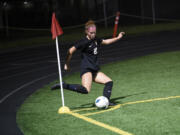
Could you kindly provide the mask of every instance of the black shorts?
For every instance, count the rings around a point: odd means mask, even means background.
[[[82,75],[88,72],[91,72],[93,77],[95,77],[99,70],[87,69],[81,69],[80,77],[82,78]]]

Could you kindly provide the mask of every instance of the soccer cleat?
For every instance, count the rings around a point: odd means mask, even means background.
[[[60,88],[60,84],[58,83],[54,85],[51,87],[51,90],[55,90]],[[62,85],[64,89],[67,89],[68,88],[68,84],[67,84],[64,82],[62,82]]]
[[[51,89],[51,90],[55,90],[59,88],[60,88],[60,84],[56,84],[52,86]]]

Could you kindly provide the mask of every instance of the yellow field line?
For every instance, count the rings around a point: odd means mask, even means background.
[[[67,114],[71,114],[73,116],[86,121],[88,122],[96,125],[104,128],[112,131],[118,134],[125,135],[132,135],[132,134],[127,132],[115,127],[105,124],[101,122],[95,120],[87,117],[79,114],[77,113],[76,113],[71,112]]]
[[[120,108],[121,105],[119,105],[121,104],[117,105],[113,107],[112,107],[109,109],[104,110],[96,112],[91,113],[81,114],[84,116],[88,116],[101,113],[106,112],[112,111],[117,109]]]
[[[77,110],[73,110],[72,112],[75,112],[73,113],[83,111],[94,110],[98,108],[96,107],[93,107],[89,108],[85,108]]]
[[[171,97],[160,98],[156,98],[145,100],[136,101],[132,102],[128,102],[123,104],[119,104],[109,109],[104,110],[96,112],[90,113],[86,113],[81,115],[88,116],[98,114],[111,111],[119,108],[122,106],[134,104],[143,103],[151,102],[156,101],[167,100],[171,99],[180,98],[180,96],[169,96]],[[78,112],[83,111],[96,109],[94,108],[88,108],[84,109],[75,110],[72,112]]]
[[[94,107],[92,108],[88,108],[76,110],[73,111],[68,113],[69,114],[80,119],[84,120],[88,122],[104,128],[109,130],[118,134],[125,135],[132,135],[132,134],[122,130],[116,127],[111,126],[101,122],[95,120],[87,117],[86,116],[92,115],[96,114],[110,111],[120,108],[121,106],[134,104],[143,103],[151,102],[156,101],[167,100],[171,99],[180,98],[180,96],[172,96],[168,97],[162,98],[157,98],[145,100],[130,102],[129,102],[122,104],[117,105],[109,109],[97,112],[91,113],[82,114],[82,115],[74,112],[76,112],[90,110],[96,109]]]
[[[133,104],[144,103],[156,101],[167,100],[171,99],[180,98],[180,96],[169,96],[171,97],[160,98],[156,98],[147,100],[142,100],[140,101],[128,102],[121,105],[128,105]]]

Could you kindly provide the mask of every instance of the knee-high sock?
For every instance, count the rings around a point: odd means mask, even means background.
[[[80,93],[84,94],[88,94],[88,92],[86,88],[81,85],[77,84],[67,84],[63,82],[62,81],[63,87],[63,88],[69,90]],[[53,90],[60,88],[60,84],[56,84],[52,87],[50,88]]]
[[[113,84],[113,82],[111,80],[109,83],[108,81],[105,85],[103,93],[103,96],[107,97],[109,100],[111,95]]]
[[[83,86],[78,84],[66,84],[66,88],[64,89],[66,89],[80,93],[84,94],[88,94],[88,93],[87,89]]]

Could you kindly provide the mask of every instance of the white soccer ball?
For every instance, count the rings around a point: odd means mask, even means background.
[[[109,105],[109,100],[104,96],[98,96],[100,97],[96,98],[95,103],[96,107],[100,109],[107,109]]]

